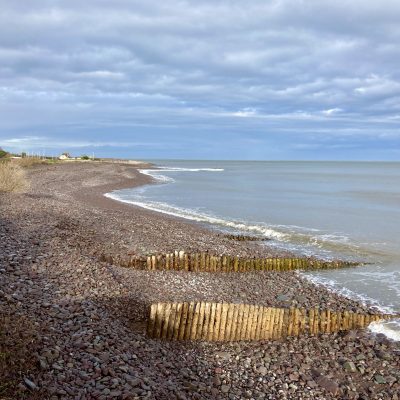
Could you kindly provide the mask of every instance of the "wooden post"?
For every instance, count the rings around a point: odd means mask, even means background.
[[[310,309],[308,313],[308,331],[310,335],[313,335],[314,333],[314,309]]]
[[[320,315],[318,307],[316,307],[315,310],[314,330],[314,334],[317,335],[319,334],[320,330],[319,331],[320,321]]]
[[[272,331],[273,325],[273,312],[274,308],[270,307],[267,308],[266,321],[265,338],[267,339],[271,339],[272,337],[273,329]]]
[[[293,324],[294,322],[293,331],[293,335],[295,336],[299,336],[299,311],[296,307],[294,310],[294,317]]]
[[[247,330],[248,323],[249,317],[250,305],[244,305],[243,310],[243,316],[241,329],[240,340],[246,340]]]
[[[218,341],[219,339],[219,334],[221,323],[222,304],[221,303],[217,303],[216,306],[216,310],[214,332],[213,339],[214,341]]]
[[[269,339],[275,339],[274,334],[275,334],[274,330],[275,318],[276,308],[271,308],[270,318],[269,323]]]
[[[191,335],[191,330],[194,313],[195,302],[190,302],[189,305],[187,313],[188,314],[187,317],[185,329],[184,338],[185,340],[189,340]]]
[[[252,325],[249,339],[251,340],[255,340],[257,333],[257,326],[259,315],[260,310],[258,309],[261,308],[257,305],[254,306],[254,311],[252,321]]]
[[[277,337],[278,339],[282,339],[284,336],[283,328],[284,318],[284,309],[282,308],[280,308],[278,314],[277,333]]]
[[[263,340],[267,339],[268,337],[268,331],[269,313],[269,307],[263,307],[263,314],[261,324],[260,335],[260,339]]]
[[[231,256],[227,255],[226,257],[227,263],[227,272],[233,272],[233,260]]]
[[[214,340],[214,329],[216,321],[216,313],[217,303],[211,303],[211,308],[209,325],[208,332],[208,338],[207,336],[208,341],[210,341]]]
[[[306,332],[306,311],[304,308],[300,308],[299,311],[299,334],[302,334]]]
[[[228,309],[226,319],[225,338],[226,341],[231,341],[232,339],[232,328],[234,320],[233,320],[235,312],[236,306],[235,304],[228,304]]]
[[[205,304],[206,303],[202,302],[200,304],[198,320],[197,324],[197,328],[195,340],[196,339],[202,340],[202,332],[205,320]]]
[[[244,317],[245,307],[243,304],[239,304],[238,308],[238,312],[237,323],[235,330],[235,336],[234,336],[237,341],[242,339],[242,334],[244,322]]]
[[[248,310],[248,312],[247,317],[248,315],[245,334],[244,340],[250,340],[251,336],[251,332],[253,319],[254,315],[254,310],[255,306],[253,305],[249,305]],[[250,269],[250,261],[248,261],[249,267]]]
[[[260,340],[262,335],[263,319],[265,308],[266,307],[260,306],[258,312],[257,325],[256,329],[255,340]]]
[[[174,324],[174,329],[173,340],[177,340],[179,338],[179,334],[181,323],[182,316],[183,304],[182,303],[178,303],[177,305],[176,316]]]
[[[161,338],[162,327],[163,321],[163,317],[165,306],[165,304],[163,303],[158,303],[157,306],[155,321],[154,333],[154,337],[158,339]]]
[[[206,254],[205,263],[205,271],[209,272],[210,270],[210,256],[207,252]]]
[[[288,327],[289,315],[289,311],[287,308],[283,308],[282,310],[282,314],[281,331],[281,338],[286,338],[288,335]]]
[[[365,324],[365,315],[363,314],[361,315],[360,324],[363,329],[366,325]]]
[[[177,303],[172,303],[171,306],[170,311],[169,320],[167,324],[167,328],[166,339],[173,339],[175,326],[175,322],[177,311]]]
[[[326,311],[324,310],[323,309],[320,313],[320,332],[322,333],[326,333]]]
[[[275,339],[279,339],[278,334],[279,318],[280,310],[279,308],[275,308],[274,311],[273,332],[272,338]]]
[[[161,333],[161,337],[162,339],[166,339],[167,337],[168,326],[171,309],[171,303],[166,303],[163,318],[163,324]]]
[[[349,313],[350,312],[346,311],[344,313],[344,330],[348,330],[350,326],[349,318],[350,319]]]
[[[190,336],[189,339],[191,340],[195,340],[197,335],[198,322],[200,311],[201,303],[194,303],[193,310],[193,315],[190,332]]]
[[[189,256],[186,252],[183,256],[184,258],[184,267],[185,271],[189,271]]]
[[[329,327],[330,333],[338,332],[337,331],[336,325],[337,321],[337,312],[330,310],[329,309],[330,314],[330,318]]]
[[[184,251],[179,251],[179,270],[183,270],[185,269],[185,265],[184,256],[185,255]]]
[[[223,305],[222,303],[221,317],[221,321],[220,325],[218,341],[225,341],[226,339],[226,335],[225,337],[226,332],[227,316],[229,305],[225,303]]]
[[[182,307],[181,320],[179,328],[178,340],[184,340],[185,338],[185,334],[188,316],[189,303],[183,303]]]
[[[211,311],[211,304],[207,302],[206,302],[204,306],[204,320],[200,339],[205,340],[209,339],[208,338],[208,333],[210,321]]]
[[[221,271],[223,272],[227,272],[226,263],[226,256],[222,256],[221,263]]]
[[[239,270],[239,261],[237,256],[235,256],[233,262],[233,270],[234,272],[238,272]]]

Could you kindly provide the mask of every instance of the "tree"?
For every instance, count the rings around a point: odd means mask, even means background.
[[[0,149],[0,158],[4,158],[8,156],[10,154],[1,148]]]
[[[80,158],[83,160],[89,160],[90,159],[88,155],[82,155]]]

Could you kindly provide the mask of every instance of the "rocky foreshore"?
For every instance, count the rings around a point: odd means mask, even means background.
[[[149,304],[160,301],[218,301],[277,306],[321,307],[339,310],[368,311],[367,307],[308,282],[294,272],[258,272],[238,274],[221,273],[217,274],[176,271],[150,271],[129,269],[101,262],[98,254],[137,255],[178,250],[193,251],[212,251],[216,253],[249,256],[277,256],[276,250],[254,241],[234,241],[202,226],[106,199],[103,194],[114,189],[149,183],[150,178],[140,174],[135,166],[107,163],[61,163],[50,166],[39,166],[29,171],[30,190],[23,194],[0,194],[0,249],[1,373],[0,398],[21,399],[280,399],[398,399],[400,391],[400,345],[363,330],[313,337],[289,338],[283,341],[220,343],[188,343],[151,340],[145,336],[144,330]]]

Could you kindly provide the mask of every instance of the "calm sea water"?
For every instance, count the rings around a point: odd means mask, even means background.
[[[400,312],[400,163],[356,162],[247,162],[207,161],[157,161],[161,171],[142,171],[156,178],[159,184],[113,192],[111,197],[147,208],[201,222],[219,229],[264,235],[273,239],[268,245],[294,250],[299,253],[327,258],[337,257],[370,262],[370,265],[357,268],[310,273],[304,274],[310,279],[342,293],[376,305],[388,312]],[[400,341],[400,321],[372,326],[374,331],[380,331],[395,339]]]

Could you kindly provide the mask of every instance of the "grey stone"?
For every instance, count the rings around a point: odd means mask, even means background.
[[[381,375],[378,374],[374,376],[374,381],[378,384],[384,384],[386,383],[386,379]]]
[[[221,387],[221,391],[224,393],[228,393],[230,389],[230,386],[228,385],[222,385]]]
[[[38,388],[36,384],[27,378],[24,378],[24,382],[27,387],[31,390],[37,390]]]
[[[327,391],[336,396],[339,392],[339,386],[337,383],[330,379],[324,376],[320,376],[317,380],[318,385],[325,389]]]
[[[222,359],[220,360],[224,361],[229,361],[231,358],[231,354],[227,352],[218,352],[215,354],[216,358]]]
[[[348,361],[343,364],[343,368],[348,372],[352,372],[352,373],[357,371],[357,369],[354,363],[350,361]]]
[[[266,367],[262,366],[261,366],[257,368],[257,372],[261,375],[264,376],[268,373],[268,369]]]

